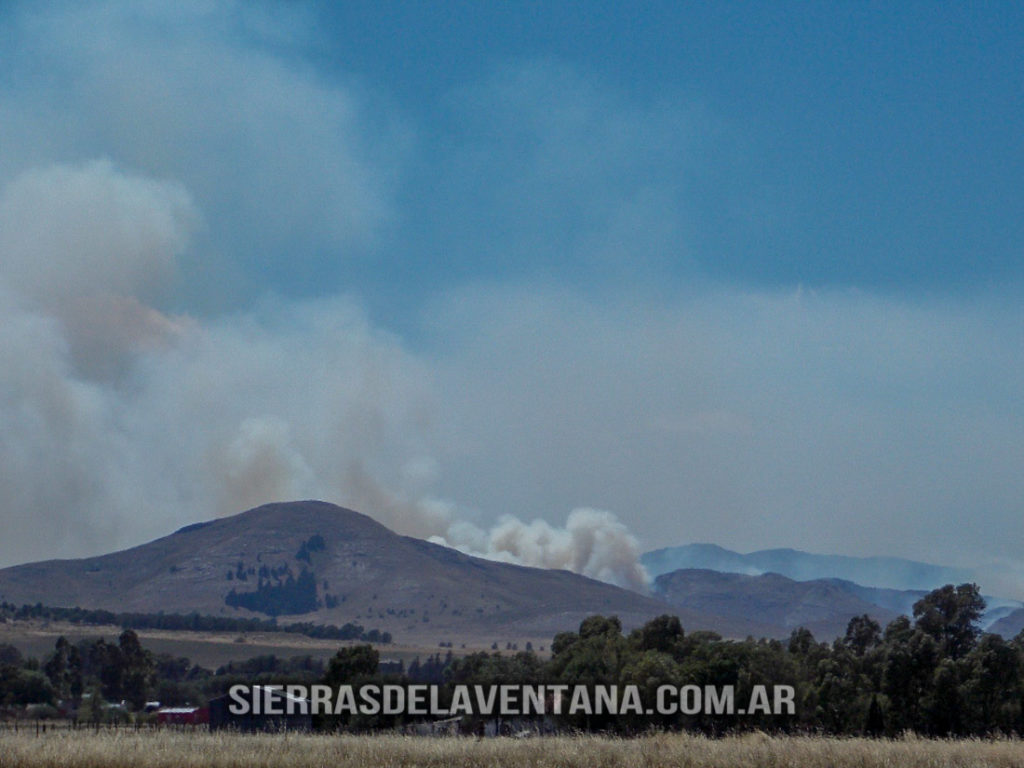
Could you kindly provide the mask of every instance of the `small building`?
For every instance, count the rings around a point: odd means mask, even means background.
[[[209,723],[209,707],[166,707],[157,710],[157,721],[159,725],[199,725]]]
[[[211,730],[230,729],[245,732],[297,730],[302,731],[312,730],[311,706],[308,700],[291,695],[275,686],[245,686],[246,692],[240,697],[245,705],[239,704],[239,697],[233,697],[230,693],[211,699],[209,703],[209,726]]]

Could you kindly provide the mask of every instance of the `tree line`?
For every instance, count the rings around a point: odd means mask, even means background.
[[[615,616],[590,616],[574,631],[555,635],[548,660],[526,651],[511,655],[477,653],[462,657],[446,656],[442,669],[432,668],[428,677],[448,684],[544,684],[637,686],[644,701],[653,702],[661,685],[733,686],[737,702],[749,701],[755,686],[792,685],[796,693],[794,715],[757,714],[740,717],[702,713],[657,716],[563,715],[561,726],[600,731],[638,732],[652,727],[693,730],[713,734],[749,729],[853,735],[894,736],[909,731],[935,736],[986,736],[996,734],[1024,734],[1024,632],[1008,642],[997,634],[983,634],[977,626],[986,605],[976,584],[948,585],[930,593],[913,605],[913,617],[900,616],[884,627],[866,614],[851,619],[843,636],[831,642],[818,642],[807,629],[796,629],[786,641],[771,639],[726,640],[713,631],[686,632],[676,616],[663,615],[626,634]],[[372,650],[368,647],[363,650],[344,649],[331,661],[324,680],[332,685],[372,679]],[[385,718],[351,718],[342,721],[350,727],[375,728],[393,724]]]
[[[748,701],[754,686],[792,685],[796,693],[793,715],[758,714],[741,717],[702,713],[655,716],[563,715],[558,725],[588,730],[633,733],[653,727],[719,734],[747,729],[853,735],[895,736],[907,731],[936,736],[984,736],[996,734],[1024,734],[1024,633],[1009,641],[978,629],[985,602],[974,584],[936,589],[914,604],[912,617],[900,616],[884,627],[865,614],[851,619],[842,638],[821,643],[806,629],[796,629],[788,639],[729,640],[709,631],[685,631],[677,617],[662,615],[627,633],[616,616],[588,616],[575,631],[556,634],[546,659],[531,651],[436,655],[409,665],[382,665],[373,645],[358,645],[340,649],[327,664],[306,656],[286,660],[269,655],[208,670],[167,654],[154,654],[143,648],[133,630],[124,630],[116,644],[98,640],[71,644],[62,638],[43,662],[22,658],[14,648],[0,645],[0,706],[69,700],[122,701],[133,710],[154,697],[164,704],[198,703],[224,692],[234,683],[324,683],[331,686],[368,682],[439,683],[448,696],[455,685],[541,684],[638,686],[644,701],[654,701],[660,685],[733,686],[737,701]],[[401,723],[402,716],[352,716],[320,719],[321,728],[385,729]]]
[[[371,643],[386,644],[392,641],[392,633],[374,628],[367,630],[362,625],[350,622],[341,626],[316,624],[309,622],[278,623],[277,619],[239,618],[202,615],[197,612],[183,614],[124,612],[112,612],[106,610],[44,606],[40,603],[19,606],[4,602],[0,604],[0,621],[9,620],[13,621],[39,619],[94,626],[116,626],[125,629],[159,629],[181,631],[245,632],[280,632],[293,633],[320,639],[355,640]]]
[[[54,650],[42,660],[24,656],[12,645],[0,643],[0,711],[12,715],[29,711],[36,717],[54,717],[63,714],[89,722],[127,719],[144,711],[148,702],[158,702],[163,706],[201,705],[238,683],[284,684],[297,681],[312,683],[322,678],[325,668],[324,661],[308,655],[284,658],[269,654],[211,669],[192,663],[187,657],[154,652],[144,647],[133,629],[125,629],[114,643],[105,639],[84,639],[72,644],[63,635],[56,640]]]

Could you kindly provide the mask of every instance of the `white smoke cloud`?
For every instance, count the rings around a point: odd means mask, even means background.
[[[0,249],[4,268],[0,280],[25,308],[59,320],[76,369],[92,376],[114,376],[131,354],[165,342],[180,331],[180,320],[165,315],[148,305],[172,295],[177,274],[177,262],[200,218],[191,197],[179,183],[124,173],[106,159],[73,165],[52,165],[23,172],[0,191]]]
[[[637,589],[646,579],[636,560],[641,545],[625,524],[643,525],[648,545],[700,538],[751,549],[776,544],[839,552],[852,541],[865,554],[879,553],[876,531],[885,528],[902,545],[881,553],[935,558],[927,550],[959,529],[946,551],[964,551],[966,537],[982,552],[992,530],[968,519],[979,498],[1000,527],[1001,556],[1014,544],[1010,511],[1019,497],[1020,417],[1007,398],[1024,379],[1019,361],[1004,352],[1021,342],[1015,307],[911,305],[859,296],[718,293],[668,304],[591,300],[566,292],[473,289],[434,309],[430,332],[447,341],[429,354],[413,354],[400,339],[373,326],[355,303],[344,297],[296,302],[267,299],[248,312],[205,318],[171,314],[153,305],[199,217],[181,185],[92,162],[35,169],[0,191],[1,261],[17,264],[12,280],[0,276],[0,482],[7,533],[0,542],[0,562],[90,554],[152,538],[184,524],[277,498],[320,497],[367,512],[401,533],[440,539],[467,552],[510,562],[567,569]],[[91,216],[76,216],[62,185],[101,190],[83,202]],[[525,517],[523,510],[573,510],[563,526]],[[95,267],[52,271],[34,263],[30,254]],[[35,252],[15,211],[32,211],[27,228],[46,233]],[[579,506],[591,498],[620,511],[623,518]],[[47,181],[50,197],[36,195],[40,178]],[[127,216],[137,221],[126,233],[117,223]],[[87,229],[105,221],[106,237]]]
[[[97,553],[162,535],[173,528],[274,498],[317,496],[370,513],[403,534],[440,537],[464,550],[514,562],[565,567],[630,586],[640,582],[633,529],[646,547],[709,539],[741,550],[783,545],[850,554],[893,554],[975,565],[984,556],[1019,557],[1024,374],[1021,305],[1017,294],[903,298],[846,292],[752,291],[703,285],[647,291],[632,275],[686,259],[688,155],[679,139],[694,128],[673,105],[636,105],[568,70],[533,65],[450,95],[466,137],[417,170],[432,192],[426,208],[396,206],[423,188],[394,189],[408,137],[370,92],[293,54],[314,32],[291,14],[229,3],[22,4],[4,15],[4,74],[0,87],[0,354],[0,563]],[[556,278],[586,269],[609,277],[604,295],[523,282],[518,288],[469,286],[437,296],[412,334],[419,350],[371,322],[355,300],[319,283],[368,251],[398,214],[429,219],[426,253],[454,252],[471,274],[510,274],[518,260],[551,266]],[[253,299],[253,286],[280,286],[282,296]],[[320,300],[289,300],[315,284]],[[532,520],[573,511],[564,525]],[[587,507],[614,508],[621,521]],[[404,264],[400,246],[388,265]]]
[[[743,291],[709,286],[662,301],[633,297],[589,298],[569,289],[476,287],[453,293],[433,307],[434,333],[448,344],[436,367],[440,388],[460,395],[447,426],[459,438],[445,445],[440,494],[462,494],[495,514],[538,507],[565,508],[588,502],[616,510],[649,548],[705,540],[745,551],[775,546],[858,555],[895,555],[962,566],[976,566],[997,555],[1015,558],[1022,542],[1014,498],[1024,487],[1012,464],[1024,457],[1024,421],[1011,393],[1024,386],[1024,362],[1016,352],[1024,343],[1019,304],[995,293],[953,301],[945,297],[893,298],[843,291]]]
[[[254,507],[272,500],[283,501],[308,497],[314,485],[314,473],[292,444],[288,423],[276,417],[248,417],[241,422],[237,434],[225,448],[217,451],[218,465],[212,468],[219,483],[223,498],[217,505],[221,514],[233,514],[239,510]]]
[[[57,181],[46,167],[55,160],[110,157],[120,166],[183,184],[206,219],[195,240],[200,247],[184,256],[192,279],[179,287],[181,296],[214,311],[248,307],[249,292],[272,282],[292,286],[329,269],[333,260],[365,254],[394,213],[390,192],[406,139],[389,110],[378,109],[341,75],[325,78],[299,52],[316,45],[316,29],[296,6],[285,10],[232,1],[222,3],[104,0],[84,6],[65,3],[23,5],[3,13],[5,77],[0,87],[0,184],[35,168],[44,178],[21,181],[43,193]],[[66,199],[86,192],[77,214],[87,225],[90,206],[105,205],[102,194],[61,184]],[[147,263],[140,259],[114,272],[114,262],[97,278],[129,283]],[[131,216],[122,222],[97,222],[80,233],[117,232],[117,225],[131,227]],[[54,275],[33,275],[52,290],[49,277],[59,278],[60,261],[44,267]],[[26,219],[33,217],[27,195],[18,195],[24,202]],[[89,266],[76,260],[71,269],[85,272]],[[151,250],[148,260],[160,260],[164,254]],[[174,194],[163,181],[159,194]]]
[[[135,447],[125,441],[118,417],[124,401],[105,376],[114,375],[132,354],[159,344],[176,333],[177,322],[140,303],[137,297],[157,296],[173,276],[176,262],[196,217],[187,193],[177,184],[121,173],[107,161],[69,166],[53,165],[28,171],[0,190],[0,381],[0,483],[9,531],[0,557],[61,554],[95,547],[145,505],[133,508],[129,476]]]
[[[641,552],[639,542],[612,512],[585,508],[571,510],[564,527],[553,526],[545,520],[537,519],[527,523],[513,516],[504,516],[488,531],[465,521],[453,523],[444,536],[433,536],[432,540],[485,558],[534,567],[567,570],[638,591],[646,590],[649,577],[639,560]]]
[[[234,315],[211,321],[165,315],[149,304],[171,280],[199,214],[182,186],[120,171],[107,161],[29,170],[0,192],[0,254],[5,264],[0,341],[3,492],[18,535],[7,538],[1,557],[82,553],[166,531],[174,523],[236,512],[269,501],[320,496],[366,511],[402,533],[425,537],[442,535],[484,557],[548,568],[563,568],[636,589],[644,586],[637,541],[610,513],[574,509],[564,529],[505,516],[490,532],[462,519],[458,506],[429,495],[441,469],[431,454],[429,371],[393,338],[370,327],[356,307],[342,299],[265,308],[260,314]],[[43,518],[53,523],[27,539],[28,520]]]
[[[8,564],[14,559],[51,555],[96,546],[117,522],[108,516],[98,519],[84,511],[97,502],[97,485],[103,482],[94,473],[96,453],[111,449],[108,404],[101,389],[74,377],[68,357],[67,343],[57,320],[25,311],[9,291],[0,286],[0,483],[5,534],[0,540],[0,555]]]
[[[118,295],[150,300],[168,292],[175,278],[176,263],[199,219],[191,197],[180,184],[129,174],[115,169],[110,160],[99,160],[77,165],[54,165],[25,171],[6,186],[0,199],[0,250],[4,255],[3,281],[13,290],[53,312],[65,304],[83,296]]]

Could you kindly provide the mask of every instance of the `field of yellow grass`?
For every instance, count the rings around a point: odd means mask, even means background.
[[[16,767],[91,768],[188,768],[204,766],[240,768],[282,767],[395,768],[429,767],[438,768],[606,768],[618,767],[678,768],[830,768],[886,766],[905,768],[1024,766],[1024,742],[1017,740],[988,740],[945,741],[910,738],[891,741],[805,737],[771,737],[760,733],[719,739],[677,734],[661,734],[632,739],[612,739],[593,736],[516,739],[432,738],[399,736],[251,735],[167,731],[127,732],[51,732],[38,737],[30,732],[0,732],[0,768]]]
[[[240,662],[257,656],[272,654],[282,658],[308,655],[326,661],[340,649],[355,642],[313,638],[291,633],[247,632],[181,631],[153,629],[138,629],[137,634],[147,649],[155,653],[168,653],[175,657],[183,656],[208,669],[214,669],[231,661]],[[0,642],[12,645],[25,655],[43,659],[53,652],[57,638],[63,636],[74,644],[82,640],[95,640],[101,638],[115,642],[124,629],[118,626],[92,626],[53,621],[33,620],[0,622]],[[437,645],[408,645],[393,643],[378,647],[381,656],[401,660],[407,664],[417,657],[421,659],[439,651]],[[467,649],[453,648],[455,655],[490,649],[490,642],[467,643]]]

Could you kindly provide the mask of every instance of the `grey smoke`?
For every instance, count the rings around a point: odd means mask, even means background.
[[[717,292],[672,304],[592,301],[568,292],[469,288],[434,307],[432,332],[448,342],[443,351],[415,354],[397,337],[374,326],[355,302],[343,296],[309,301],[263,300],[248,312],[202,317],[174,311],[163,296],[205,215],[183,185],[94,161],[31,170],[0,190],[0,260],[12,268],[0,277],[0,481],[7,535],[0,542],[2,563],[95,553],[162,535],[180,525],[277,499],[320,497],[366,511],[402,533],[439,539],[474,554],[526,564],[565,568],[634,588],[644,584],[638,537],[625,525],[640,526],[648,543],[715,538],[737,547],[790,545],[810,550],[949,559],[930,550],[1008,558],[1019,537],[1014,526],[1022,418],[1004,395],[1024,378],[1018,358],[1004,354],[1020,333],[1014,308],[901,304],[860,296]],[[1009,598],[1016,595],[1012,568],[1000,568]],[[973,504],[984,504],[990,513],[967,526]],[[565,524],[549,522],[569,510]]]
[[[450,93],[455,119],[484,128],[428,166],[438,195],[428,214],[402,208],[401,161],[416,144],[415,129],[343,77],[322,77],[292,47],[306,49],[313,27],[290,14],[235,4],[19,4],[5,15],[4,75],[0,84],[0,396],[0,563],[102,552],[271,498],[319,497],[371,512],[396,529],[504,559],[558,564],[633,583],[632,550],[709,540],[743,551],[786,545],[816,552],[901,556],[972,568],[983,561],[1005,587],[987,592],[1022,597],[1020,505],[1024,456],[1024,325],[1018,287],[944,295],[892,295],[844,290],[754,289],[700,284],[658,292],[633,279],[635,271],[686,263],[686,230],[701,223],[675,191],[686,186],[687,153],[678,140],[700,130],[700,115],[684,121],[671,103],[636,104],[564,68],[506,62],[499,77]],[[401,215],[428,215],[448,232],[425,242],[432,253],[458,248],[464,265],[477,256],[489,267],[537,256],[554,268],[554,283],[462,284],[434,297],[405,339],[386,332],[353,298],[325,288],[319,300],[294,300],[281,285],[298,269],[307,288],[339,264],[361,264]],[[606,289],[559,287],[577,269],[610,269]],[[610,518],[565,514],[578,509],[613,509],[627,530]],[[521,143],[510,162],[505,137]]]
[[[6,187],[0,197],[0,255],[5,266],[0,304],[4,319],[0,345],[3,432],[0,438],[3,495],[10,531],[0,556],[7,560],[85,553],[164,532],[181,521],[232,513],[272,500],[319,497],[340,501],[377,516],[400,532],[427,537],[457,533],[458,506],[429,497],[428,490],[439,469],[431,457],[429,372],[393,338],[369,327],[358,310],[342,299],[267,310],[264,317],[236,315],[209,322],[166,314],[150,305],[174,279],[177,262],[199,217],[190,195],[178,184],[120,171],[107,160],[29,170]],[[565,568],[627,586],[643,587],[637,543],[609,512],[574,511],[565,529],[505,518],[491,531],[478,530],[489,542],[478,554],[530,565]]]
[[[586,508],[578,508],[570,511],[564,527],[554,526],[540,518],[528,523],[511,516],[502,517],[495,526],[487,531],[464,521],[451,525],[444,536],[434,536],[433,540],[479,556],[511,563],[568,570],[639,591],[647,589],[649,578],[639,559],[642,551],[636,538],[611,512]]]

